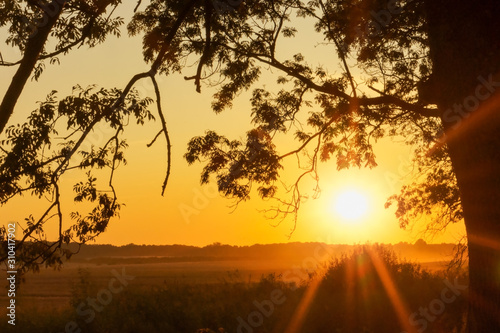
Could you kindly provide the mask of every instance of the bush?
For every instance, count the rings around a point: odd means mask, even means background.
[[[401,321],[418,329],[426,330],[430,332],[453,332],[460,329],[463,315],[466,306],[464,297],[458,298],[451,304],[447,304],[444,312],[425,325],[416,321],[422,318],[419,313],[420,309],[428,306],[432,300],[441,297],[441,291],[446,287],[443,274],[433,274],[421,269],[420,265],[398,259],[394,252],[386,247],[378,245],[358,247],[350,254],[332,261],[323,276],[315,277],[321,281],[309,311],[301,332],[305,333],[312,332],[381,333],[391,332],[398,333],[404,330]],[[387,288],[394,288],[399,299],[406,307],[408,317],[399,317],[395,309],[394,300],[388,294]],[[446,276],[450,281],[454,281],[455,276]],[[410,314],[417,313],[411,322]],[[459,281],[464,281],[463,276]]]

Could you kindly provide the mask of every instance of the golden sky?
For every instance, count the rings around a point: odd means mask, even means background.
[[[118,169],[115,178],[119,201],[127,205],[121,209],[121,218],[112,221],[107,231],[99,237],[98,243],[127,244],[174,244],[205,245],[216,242],[238,245],[248,245],[256,243],[278,243],[290,241],[319,241],[331,243],[398,242],[402,241],[413,242],[421,236],[419,232],[423,223],[417,224],[413,231],[400,230],[393,209],[383,209],[386,198],[398,191],[409,171],[410,148],[387,138],[375,146],[378,167],[372,170],[350,170],[337,172],[334,161],[320,165],[320,184],[322,191],[319,199],[309,200],[302,205],[296,230],[289,240],[288,236],[293,225],[291,218],[275,226],[278,221],[266,219],[260,210],[272,207],[272,202],[260,200],[256,195],[233,211],[232,201],[219,197],[212,186],[199,186],[199,177],[202,165],[188,166],[183,157],[190,137],[204,134],[207,129],[215,130],[233,139],[242,138],[251,127],[248,94],[242,94],[235,103],[233,109],[216,116],[210,109],[211,97],[215,90],[204,86],[202,94],[197,94],[192,81],[185,81],[181,75],[159,78],[163,105],[173,146],[172,175],[164,197],[160,195],[166,164],[166,144],[160,140],[151,148],[145,148],[160,128],[160,123],[151,123],[141,127],[132,124],[127,130],[127,140],[130,146],[126,154],[128,165]],[[121,39],[111,38],[105,43],[93,49],[80,48],[60,57],[61,65],[48,65],[39,81],[28,82],[10,123],[21,122],[51,90],[57,90],[60,98],[71,93],[71,87],[78,84],[84,87],[91,84],[107,88],[123,88],[133,75],[148,69],[142,58],[140,38],[128,38],[125,33]],[[31,213],[35,214],[45,207],[46,201],[25,197],[16,199],[0,208],[0,224],[15,221],[21,222]],[[366,215],[356,221],[345,221],[334,208],[336,197],[353,189],[365,196],[367,203]],[[334,52],[325,46],[315,46],[312,29],[299,29],[299,36],[293,45],[301,45],[301,49],[296,51],[284,44],[283,50],[290,50],[314,57],[317,63],[335,63]],[[66,197],[63,208],[66,215],[78,208],[72,203],[71,183],[84,178],[83,173],[72,173],[66,177],[63,193]],[[455,242],[464,232],[462,224],[448,229],[447,233],[428,240],[435,242]],[[15,68],[1,68],[0,93],[5,93]],[[145,79],[135,86],[141,93],[153,96],[152,86]],[[6,61],[18,60],[20,54],[2,47],[2,55]],[[269,79],[280,75],[274,70],[257,84],[270,86],[275,83]],[[90,136],[95,143],[102,142],[105,127]],[[313,183],[302,189],[312,195]],[[194,68],[189,68],[185,75],[193,74]]]

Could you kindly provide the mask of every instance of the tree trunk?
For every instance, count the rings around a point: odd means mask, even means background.
[[[43,17],[36,21],[36,26],[31,27],[30,36],[25,48],[23,58],[0,105],[0,134],[2,133],[12,114],[15,106],[23,90],[26,83],[29,78],[44,47],[50,32],[57,21],[67,0],[55,0],[43,6]]]
[[[492,97],[498,103],[491,109],[481,108],[477,110],[477,117],[470,116],[470,122],[466,122],[456,129],[459,133],[455,136],[449,134],[448,147],[460,189],[468,240],[470,285],[469,290],[469,313],[468,328],[470,333],[485,332],[500,332],[500,181],[500,110],[499,106],[500,99]],[[481,117],[489,112],[493,114]],[[474,120],[475,124],[470,125]]]
[[[500,26],[497,21],[500,16],[500,3],[496,0],[427,0],[426,6],[431,55],[433,66],[433,79],[437,84],[435,100],[442,114],[441,118],[445,129],[444,141],[447,145],[459,186],[469,246],[469,311],[467,327],[469,333],[481,333],[500,332],[500,70]]]

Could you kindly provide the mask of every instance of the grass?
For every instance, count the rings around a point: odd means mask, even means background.
[[[154,272],[131,273],[138,276],[118,292],[119,283],[109,284],[112,275],[100,275],[96,278],[93,271],[80,269],[74,278],[70,293],[70,305],[49,312],[39,308],[24,308],[18,315],[17,332],[59,333],[70,327],[69,332],[102,333],[126,333],[157,332],[196,333],[215,332],[260,333],[285,332],[289,324],[299,318],[298,333],[401,333],[405,325],[424,332],[461,332],[466,305],[465,297],[461,296],[446,304],[444,310],[426,320],[419,312],[440,298],[446,285],[444,280],[453,281],[457,277],[462,283],[467,278],[459,272],[430,272],[422,269],[419,265],[398,259],[394,253],[381,246],[360,246],[352,253],[344,255],[326,264],[314,273],[296,272],[294,276],[266,273],[257,281],[248,278],[247,272],[230,271],[207,281],[201,281],[203,269],[197,279],[185,280],[181,278],[157,280],[153,283],[146,283],[147,277],[153,280]],[[390,282],[407,308],[406,317],[399,317],[387,292],[387,281],[381,278],[380,262],[390,278]],[[6,321],[1,321],[0,331],[8,332]],[[306,277],[300,281],[294,277]],[[409,316],[416,313],[412,320]],[[141,275],[143,280],[137,283]]]

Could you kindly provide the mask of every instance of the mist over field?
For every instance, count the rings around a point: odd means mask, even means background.
[[[296,243],[243,246],[233,246],[216,243],[203,247],[179,245],[128,245],[119,247],[110,245],[84,245],[76,256],[64,264],[61,270],[43,269],[38,274],[28,274],[18,293],[18,329],[23,326],[23,332],[130,332],[290,332],[286,325],[300,325],[298,332],[402,332],[404,326],[387,291],[387,283],[380,274],[380,261],[390,277],[409,311],[418,311],[406,324],[418,329],[431,324],[436,327],[451,327],[459,324],[465,300],[457,294],[452,305],[453,311],[444,311],[432,321],[423,322],[419,309],[440,296],[442,289],[458,281],[467,281],[461,270],[447,268],[454,252],[454,244],[427,244],[420,239],[415,244],[401,243],[393,245],[332,245],[321,243]],[[298,323],[292,320],[308,298],[308,314],[301,314]],[[321,325],[337,325],[338,331],[328,329]],[[338,321],[345,316],[354,316],[348,320]]]

